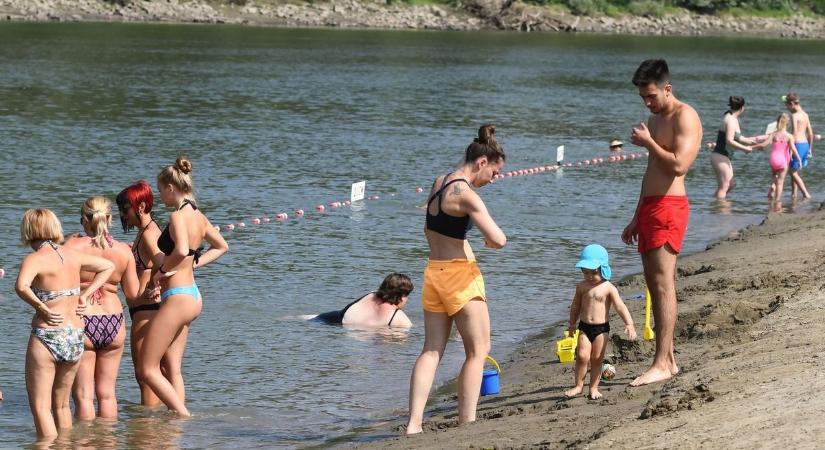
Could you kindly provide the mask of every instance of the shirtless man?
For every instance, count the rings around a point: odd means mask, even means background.
[[[631,382],[630,386],[639,386],[669,379],[678,372],[673,349],[673,337],[677,313],[675,282],[676,259],[681,247],[689,216],[689,206],[684,180],[686,174],[697,156],[701,145],[702,127],[698,114],[692,107],[676,99],[672,92],[671,80],[667,64],[663,59],[644,61],[634,74],[633,81],[645,105],[651,112],[647,125],[643,122],[633,129],[631,139],[633,144],[644,147],[649,151],[649,161],[643,178],[639,201],[633,218],[622,233],[622,239],[628,246],[638,241],[638,250],[641,255],[646,283],[652,297],[656,334],[656,349],[653,363],[649,369]]]
[[[787,108],[792,114],[791,120],[792,124],[792,132],[797,150],[801,158],[800,162],[794,157],[791,162],[790,168],[792,179],[792,199],[797,197],[798,189],[801,190],[805,198],[811,197],[805,186],[804,182],[799,174],[800,170],[808,165],[808,159],[813,157],[813,149],[814,135],[808,115],[801,107],[798,94],[794,92],[792,92],[783,97]]]

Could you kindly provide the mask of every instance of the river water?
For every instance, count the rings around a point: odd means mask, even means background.
[[[31,309],[17,298],[13,286],[18,264],[28,250],[18,246],[19,220],[26,207],[50,207],[58,213],[67,232],[78,231],[79,206],[90,194],[112,196],[128,183],[143,178],[153,181],[159,169],[182,153],[192,158],[199,204],[216,225],[246,221],[247,228],[225,233],[232,251],[197,274],[206,307],[191,331],[184,369],[191,420],[179,420],[141,409],[127,349],[119,378],[120,420],[80,424],[55,445],[70,448],[273,448],[321,444],[383,421],[395,422],[406,411],[408,376],[424,339],[419,287],[427,255],[420,204],[434,176],[454,169],[480,123],[494,122],[508,156],[505,170],[554,163],[556,145],[565,145],[568,160],[606,156],[608,139],[628,139],[631,126],[648,115],[629,79],[641,59],[667,57],[677,94],[700,112],[707,140],[714,137],[729,95],[742,95],[749,101],[742,122],[745,135],[757,134],[784,109],[778,97],[791,89],[798,90],[814,124],[825,124],[825,43],[807,41],[601,36],[547,34],[293,30],[236,27],[109,24],[1,24],[0,29],[0,184],[5,197],[0,206],[0,265],[7,273],[0,281],[0,315],[6,318],[0,338],[0,433],[3,446],[21,447],[35,442],[22,376]],[[479,191],[510,242],[501,251],[483,250],[477,230],[470,236],[487,283],[493,331],[493,355],[502,360],[522,339],[563,318],[580,274],[574,267],[580,248],[595,241],[608,248],[617,277],[641,270],[638,255],[618,238],[634,209],[645,162],[641,160],[503,180]],[[704,150],[687,178],[692,205],[685,252],[693,252],[766,214],[769,173],[766,153],[734,156],[738,184],[727,204],[713,201],[715,180]],[[416,285],[407,311],[416,326],[408,334],[371,333],[302,322],[297,316],[336,309],[377,286],[389,271],[408,272]],[[348,199],[350,183],[367,180],[367,194],[382,198],[316,214],[315,204]],[[464,356],[459,340],[450,343],[438,374],[438,383],[455,376]],[[306,217],[253,227],[251,218],[305,208]],[[815,198],[823,198],[819,158],[803,173]],[[787,207],[789,212],[812,210],[814,201]],[[116,239],[133,239],[114,228]]]

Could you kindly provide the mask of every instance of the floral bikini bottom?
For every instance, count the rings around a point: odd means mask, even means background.
[[[84,350],[84,328],[62,327],[64,328],[32,328],[32,334],[40,340],[52,354],[56,362],[77,362],[81,357]]]

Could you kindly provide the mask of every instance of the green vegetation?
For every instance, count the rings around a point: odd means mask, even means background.
[[[658,17],[681,10],[712,14],[729,14],[740,16],[784,17],[796,14],[808,15],[812,14],[825,15],[825,0],[666,0],[527,0],[528,2],[543,5],[559,5],[578,15],[604,15],[613,16],[621,14],[644,15]]]

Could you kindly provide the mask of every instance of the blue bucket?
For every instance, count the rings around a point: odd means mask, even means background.
[[[500,393],[500,384],[499,375],[501,370],[499,365],[492,357],[488,356],[487,358],[495,367],[495,369],[484,370],[482,380],[480,394],[483,396],[496,394]]]

